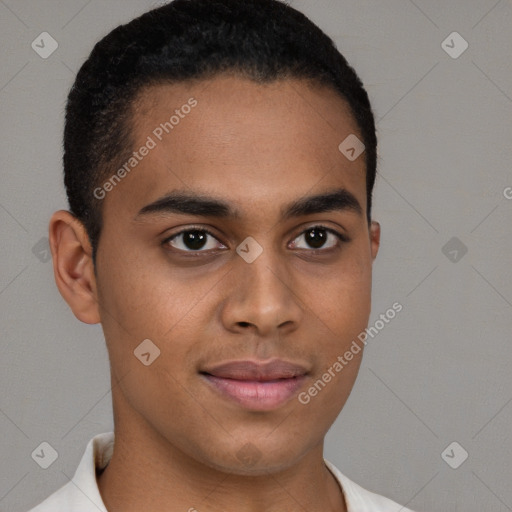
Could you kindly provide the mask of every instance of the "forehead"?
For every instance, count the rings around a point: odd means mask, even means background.
[[[237,206],[239,211],[265,203],[275,205],[277,213],[280,204],[312,192],[343,187],[355,194],[364,209],[366,204],[365,167],[364,154],[350,162],[339,150],[340,143],[352,134],[362,139],[356,122],[346,101],[330,88],[294,79],[288,79],[262,84],[237,76],[222,75],[215,78],[201,81],[154,85],[142,90],[134,104],[131,128],[135,151],[144,146],[152,147],[109,196],[107,202],[131,213],[162,195],[177,189],[223,197]]]

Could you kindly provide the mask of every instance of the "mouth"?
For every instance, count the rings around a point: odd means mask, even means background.
[[[232,361],[199,372],[213,391],[225,399],[246,409],[257,411],[267,411],[275,409],[283,405],[293,397],[303,385],[309,373],[305,366],[280,360],[273,360],[266,363],[251,361]]]

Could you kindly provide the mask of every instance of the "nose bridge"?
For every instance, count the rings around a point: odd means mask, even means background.
[[[247,268],[243,272],[247,277],[244,289],[245,295],[249,297],[255,306],[259,306],[263,312],[265,308],[269,310],[272,309],[276,310],[281,307],[288,301],[288,295],[290,291],[286,276],[283,270],[283,265],[276,264],[275,258],[271,257],[268,250],[266,256],[260,256],[261,259],[254,262]]]
[[[224,313],[224,321],[228,329],[238,329],[249,324],[261,334],[267,334],[281,326],[287,325],[291,328],[298,325],[302,312],[291,282],[291,277],[282,258],[270,248],[265,248],[250,264],[242,257],[237,261],[235,290],[228,298]]]

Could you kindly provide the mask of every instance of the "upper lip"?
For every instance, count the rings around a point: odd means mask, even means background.
[[[200,373],[206,373],[216,377],[226,378],[238,380],[242,380],[265,381],[278,379],[291,378],[307,374],[308,370],[302,365],[278,359],[267,362],[259,362],[248,360],[243,360],[227,362],[206,368]]]

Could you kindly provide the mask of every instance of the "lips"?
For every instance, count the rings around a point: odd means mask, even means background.
[[[244,408],[255,411],[269,411],[280,407],[290,400],[304,384],[308,371],[305,366],[281,360],[273,360],[266,363],[251,361],[234,361],[207,368],[200,372],[212,391],[226,400]]]
[[[217,377],[236,380],[251,381],[268,381],[282,379],[287,379],[304,375],[308,373],[307,369],[303,366],[282,360],[275,360],[265,363],[260,363],[253,361],[245,360],[247,361],[237,361],[225,363],[206,369],[202,372]]]

